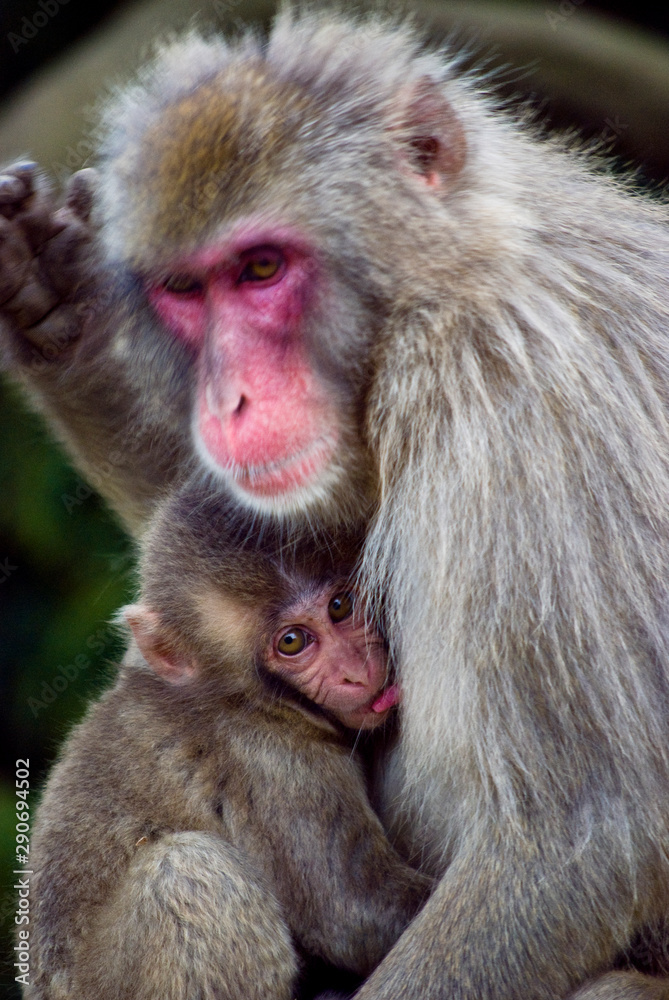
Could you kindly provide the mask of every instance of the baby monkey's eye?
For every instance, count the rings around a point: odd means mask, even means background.
[[[344,592],[334,595],[328,605],[328,613],[332,622],[337,623],[344,620],[352,613],[353,607],[353,595],[349,592]]]
[[[304,630],[296,627],[292,627],[282,634],[277,644],[278,651],[284,655],[289,656],[295,655],[303,650],[308,645],[308,635]]]

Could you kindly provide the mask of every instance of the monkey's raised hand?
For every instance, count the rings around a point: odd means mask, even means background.
[[[71,178],[63,207],[57,208],[50,190],[38,177],[36,164],[19,162],[0,173],[0,317],[9,334],[7,348],[25,363],[27,354],[33,368],[45,366],[79,339],[86,319],[95,309],[91,262],[92,230],[89,221],[93,198],[95,171],[89,169],[80,171]]]
[[[164,335],[148,341],[145,358],[160,384],[160,407],[140,406],[143,395],[136,362],[123,346],[136,340],[136,302],[98,255],[95,227],[90,220],[97,178],[94,169],[83,169],[71,177],[61,208],[34,163],[18,163],[0,172],[0,364],[26,387],[35,405],[43,412],[81,470],[133,531],[145,523],[156,499],[175,476],[187,473],[189,461],[187,406],[189,386],[173,384],[174,357],[170,363],[163,357],[167,350],[178,358],[180,350],[164,346]]]

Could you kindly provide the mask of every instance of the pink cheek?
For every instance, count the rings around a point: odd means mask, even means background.
[[[206,305],[204,297],[196,295],[190,296],[173,294],[160,287],[149,288],[148,297],[150,302],[159,317],[166,326],[175,336],[189,345],[199,347],[203,343],[206,329]]]
[[[312,666],[318,654],[313,649],[313,643],[300,653],[294,656],[285,656],[276,651],[271,654],[268,663],[269,669],[283,678],[289,683],[295,686],[304,694],[310,698],[317,685],[314,680]]]

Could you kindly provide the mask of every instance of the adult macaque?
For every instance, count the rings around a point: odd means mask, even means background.
[[[666,971],[665,915],[669,904],[669,506],[669,215],[665,203],[637,196],[603,167],[555,140],[543,141],[493,107],[442,55],[425,52],[404,26],[284,13],[266,43],[250,37],[235,45],[192,37],[166,50],[138,83],[110,106],[101,152],[98,213],[104,257],[89,291],[69,295],[95,303],[108,287],[105,310],[90,309],[53,359],[31,371],[31,355],[51,314],[10,301],[5,308],[9,360],[89,471],[126,433],[134,444],[102,483],[103,493],[138,531],[164,485],[193,462],[209,473],[209,488],[234,495],[252,527],[305,523],[323,529],[349,518],[369,523],[363,554],[363,592],[382,596],[403,696],[401,738],[385,772],[385,821],[440,883],[425,907],[362,989],[359,1000],[462,998],[501,1000],[559,998],[624,961],[629,948],[646,955],[648,971]],[[40,199],[11,173],[5,184],[7,248],[24,235]],[[667,995],[663,981],[615,976],[588,987],[590,998]],[[36,261],[49,285],[49,242]]]
[[[431,881],[410,869],[391,848],[368,802],[362,770],[350,740],[328,718],[356,728],[373,729],[385,721],[396,699],[381,638],[364,624],[346,587],[345,569],[308,556],[293,565],[230,541],[230,534],[213,526],[235,524],[223,505],[198,493],[181,495],[164,507],[145,544],[142,602],[125,610],[144,660],[131,650],[116,683],[73,734],[46,788],[32,839],[31,984],[26,997],[113,1000],[181,1000],[185,997],[271,1000],[294,997],[300,951],[364,975],[380,961],[427,896]],[[296,688],[295,698],[279,697],[268,682],[278,673]],[[300,670],[294,663],[302,634],[310,637],[311,655]],[[322,713],[307,700],[313,693]]]

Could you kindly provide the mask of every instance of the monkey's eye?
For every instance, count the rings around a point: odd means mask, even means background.
[[[283,263],[283,256],[277,251],[270,248],[255,251],[252,256],[247,259],[240,274],[238,282],[267,281],[277,275]]]
[[[349,617],[353,610],[353,597],[351,593],[347,592],[343,592],[332,597],[328,605],[328,613],[331,621],[337,623]]]
[[[180,274],[176,273],[167,277],[163,284],[164,290],[176,295],[199,294],[203,289],[202,282],[188,274]]]
[[[289,656],[295,655],[303,651],[307,646],[309,637],[303,629],[296,627],[292,627],[285,631],[281,636],[277,644],[278,651],[284,655]]]

